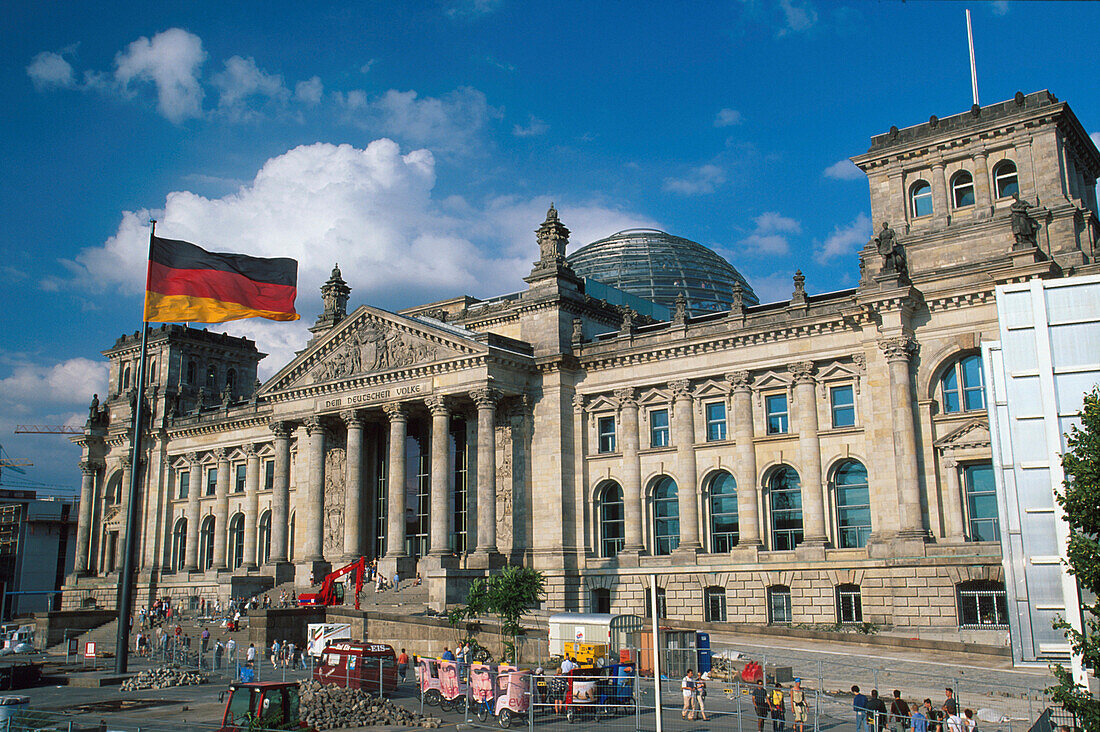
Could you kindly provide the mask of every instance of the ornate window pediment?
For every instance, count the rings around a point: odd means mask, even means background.
[[[641,393],[638,400],[640,405],[646,406],[667,405],[672,403],[672,393],[666,389],[660,388],[650,388]]]
[[[987,449],[991,447],[989,426],[983,421],[975,419],[964,424],[935,441],[934,446],[942,452],[970,449]]]

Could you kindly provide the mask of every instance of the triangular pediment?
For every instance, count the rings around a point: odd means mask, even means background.
[[[972,420],[950,432],[934,442],[935,447],[941,450],[975,448],[988,448],[991,444],[990,430],[987,424],[981,420]]]
[[[638,400],[643,406],[671,404],[672,400],[672,396],[670,390],[659,388],[651,388],[643,391]]]
[[[729,396],[730,391],[730,386],[728,382],[722,382],[712,379],[708,379],[697,385],[694,390],[694,395],[696,399],[710,399]]]
[[[351,314],[329,332],[318,338],[260,389],[259,396],[371,376],[379,376],[427,369],[434,364],[486,355],[489,346],[471,337],[465,337],[459,328],[431,325],[433,321],[409,318],[365,305]]]
[[[791,384],[791,379],[789,375],[770,370],[755,377],[753,383],[753,387],[758,390],[785,389]]]

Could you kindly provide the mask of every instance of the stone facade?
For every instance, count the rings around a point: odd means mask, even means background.
[[[973,472],[990,462],[988,420],[967,361],[996,333],[995,284],[1095,269],[1098,230],[1094,188],[1100,157],[1067,105],[1042,92],[873,138],[870,151],[853,159],[868,175],[877,236],[860,254],[861,284],[852,290],[807,296],[801,272],[794,276],[791,300],[654,322],[590,296],[563,256],[569,233],[552,207],[537,234],[538,255],[524,291],[485,301],[462,296],[392,314],[366,305],[346,314],[348,288],[338,269],[323,289],[325,308],[307,348],[262,386],[238,381],[219,402],[198,397],[183,364],[201,351],[198,373],[213,365],[215,389],[231,362],[251,379],[260,354],[245,342],[172,326],[159,354],[170,370],[151,399],[152,425],[143,446],[138,577],[142,597],[227,595],[308,577],[361,554],[381,556],[386,571],[422,572],[435,606],[460,600],[470,580],[508,561],[535,566],[547,574],[548,610],[643,612],[652,572],[669,617],[749,623],[868,623],[943,631],[970,625],[1000,627],[995,596],[1003,575],[997,538],[983,520]],[[65,604],[113,603],[113,564],[104,561],[104,545],[118,539],[98,517],[118,504],[111,482],[127,470],[129,403],[122,388],[112,394],[83,435],[84,492],[78,570],[67,585]],[[1019,240],[1011,191],[1032,203],[1025,216],[1038,227],[1032,240]],[[113,385],[139,342],[127,335],[110,351]],[[971,596],[977,620],[966,620]]]

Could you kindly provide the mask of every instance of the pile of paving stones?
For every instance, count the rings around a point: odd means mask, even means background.
[[[121,691],[135,691],[151,689],[161,689],[180,686],[198,685],[208,683],[208,678],[203,674],[183,669],[173,665],[168,665],[145,670],[121,683]]]
[[[303,681],[300,685],[300,720],[310,727],[319,730],[376,726],[397,726],[431,728],[438,728],[441,722],[439,718],[425,716],[399,706],[382,697],[375,697],[361,690],[344,688],[315,681]]]

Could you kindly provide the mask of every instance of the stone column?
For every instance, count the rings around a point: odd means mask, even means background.
[[[304,505],[302,505],[305,520],[304,525],[303,562],[323,562],[324,499],[324,490],[325,430],[320,417],[314,416],[307,419],[305,423],[306,433],[308,437],[308,454],[309,466]]]
[[[910,360],[917,350],[917,343],[908,336],[883,338],[879,343],[888,361],[896,481],[899,504],[899,538],[925,539],[927,535],[922,518],[912,391],[910,387]]]
[[[699,537],[697,486],[697,469],[694,448],[694,432],[693,399],[690,392],[690,382],[685,380],[670,382],[669,387],[674,395],[674,442],[676,449],[676,466],[678,477],[678,501],[680,536],[679,550],[698,551],[701,547]]]
[[[187,456],[189,467],[189,482],[186,514],[187,520],[184,571],[197,571],[198,565],[200,510],[199,501],[202,484],[202,467],[197,453],[192,453]]]
[[[219,448],[214,451],[217,459],[217,475],[214,514],[214,531],[212,568],[216,570],[224,570],[227,566],[227,532],[230,468],[227,451],[223,448]]]
[[[802,468],[801,482],[804,528],[804,544],[821,545],[826,543],[826,529],[824,499],[822,489],[822,473],[818,425],[817,398],[813,362],[805,361],[789,365],[788,369],[794,380],[793,394],[795,415],[797,419],[796,429],[799,437],[799,458]]]
[[[389,440],[387,488],[387,521],[386,558],[397,559],[406,557],[405,542],[405,499],[406,463],[407,411],[402,403],[390,403],[385,405],[384,410],[388,417],[390,427]]]
[[[933,218],[939,220],[946,221],[950,209],[948,203],[948,194],[945,173],[945,165],[941,160],[932,164],[932,178],[931,183],[933,199]]]
[[[340,414],[347,428],[346,466],[343,549],[345,558],[350,562],[357,560],[363,553],[362,541],[363,467],[363,458],[362,454],[364,425],[362,417],[353,409]]]
[[[957,460],[950,456],[944,456],[942,464],[946,473],[946,484],[944,514],[945,532],[948,540],[954,542],[965,542],[965,533],[962,492]]]
[[[642,491],[641,480],[639,420],[639,409],[634,388],[623,388],[615,392],[620,407],[621,421],[621,437],[624,517],[625,531],[624,552],[643,552],[643,536],[644,496]]]
[[[760,547],[759,506],[753,420],[751,380],[748,370],[731,373],[726,378],[733,388],[733,415],[736,456],[735,479],[737,484],[739,547]]]
[[[258,542],[257,536],[259,507],[260,458],[255,445],[249,443],[244,449],[246,456],[244,531],[244,555],[242,559],[242,567],[247,570],[256,568],[258,564],[257,560]]]
[[[497,553],[496,536],[496,484],[495,407],[501,396],[499,392],[491,388],[483,388],[470,393],[477,408],[477,535],[476,553]]]
[[[94,463],[87,461],[82,461],[79,465],[82,474],[82,478],[74,564],[74,571],[79,574],[86,574],[90,566],[89,555],[92,515],[95,487],[95,481],[97,469]]]
[[[430,542],[429,555],[441,557],[450,553],[451,515],[448,502],[450,481],[449,444],[450,413],[446,398],[442,396],[430,396],[425,401],[431,414],[432,420],[430,443]]]
[[[271,548],[269,563],[288,562],[290,461],[290,425],[286,422],[275,422],[269,425],[274,435],[274,465],[271,534]]]
[[[991,214],[991,183],[988,170],[987,155],[983,149],[974,154],[974,177],[975,207],[979,218],[988,218]]]

